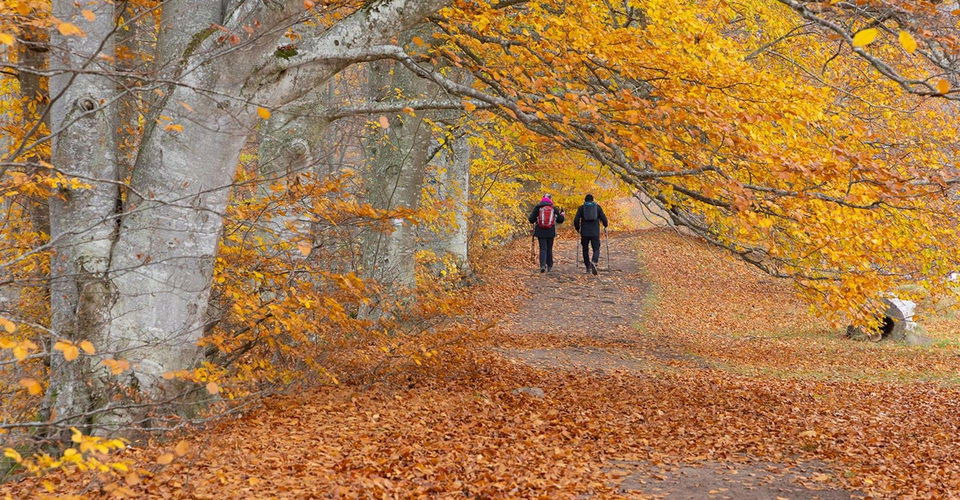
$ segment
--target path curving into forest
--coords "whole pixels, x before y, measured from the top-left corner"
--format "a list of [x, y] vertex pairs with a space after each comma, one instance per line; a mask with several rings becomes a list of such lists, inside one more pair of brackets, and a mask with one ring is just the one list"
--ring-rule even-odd
[[[645, 309], [655, 306], [652, 288], [641, 261], [637, 243], [651, 232], [636, 231], [616, 234], [602, 243], [610, 247], [603, 250], [599, 277], [584, 273], [583, 267], [573, 261], [577, 242], [569, 238], [558, 240], [559, 261], [552, 273], [540, 274], [532, 266], [516, 265], [510, 270], [523, 276], [531, 295], [517, 310], [503, 319], [500, 328], [506, 333], [517, 337], [517, 346], [497, 348], [498, 353], [509, 359], [540, 370], [588, 373], [601, 377], [621, 373], [652, 376], [661, 371], [674, 369], [709, 370], [710, 366], [703, 358], [683, 351], [668, 341], [645, 334], [643, 322]], [[660, 467], [649, 462], [610, 457], [606, 465], [617, 479], [619, 493], [627, 495], [679, 499], [847, 499], [863, 496], [846, 490], [825, 487], [810, 478], [825, 478], [831, 469], [821, 462], [796, 463], [789, 465], [759, 459], [734, 462], [709, 461]]]

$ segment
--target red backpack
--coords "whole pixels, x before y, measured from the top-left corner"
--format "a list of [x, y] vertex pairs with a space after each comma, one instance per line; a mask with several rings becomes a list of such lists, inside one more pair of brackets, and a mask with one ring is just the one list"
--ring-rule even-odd
[[556, 215], [554, 207], [551, 205], [544, 205], [539, 211], [536, 223], [536, 227], [543, 229], [549, 229], [554, 227], [556, 220]]

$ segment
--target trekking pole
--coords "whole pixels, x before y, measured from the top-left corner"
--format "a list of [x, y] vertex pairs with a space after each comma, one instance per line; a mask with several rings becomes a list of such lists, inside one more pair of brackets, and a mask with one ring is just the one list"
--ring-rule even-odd
[[575, 238], [574, 240], [575, 244], [575, 260], [576, 270], [579, 271], [579, 266], [580, 262], [579, 259], [580, 251], [579, 246]]
[[534, 263], [537, 263], [537, 258], [536, 253], [534, 249], [535, 231], [536, 230], [532, 230], [531, 233], [531, 240], [530, 246], [531, 250], [530, 252], [531, 258]]
[[606, 272], [610, 272], [611, 268], [610, 266], [609, 249], [610, 251], [609, 244], [609, 239], [607, 235], [607, 229], [605, 226], [603, 229], [604, 234], [606, 257], [606, 268], [607, 266]]

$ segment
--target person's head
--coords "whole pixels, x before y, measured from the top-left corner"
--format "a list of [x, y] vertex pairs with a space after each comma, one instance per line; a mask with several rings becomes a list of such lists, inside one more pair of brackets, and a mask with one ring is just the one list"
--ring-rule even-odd
[[585, 202], [593, 202], [594, 200], [594, 196], [591, 194], [587, 194], [585, 197]]
[[542, 203], [552, 203], [552, 200], [549, 194], [545, 194], [542, 199], [541, 202]]

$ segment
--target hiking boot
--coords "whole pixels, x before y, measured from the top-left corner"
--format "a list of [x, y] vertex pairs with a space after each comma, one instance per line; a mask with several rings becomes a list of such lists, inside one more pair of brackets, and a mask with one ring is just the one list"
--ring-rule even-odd
[[546, 271], [547, 273], [548, 271], [548, 273], [552, 271], [552, 266], [547, 266]]
[[540, 273], [545, 273], [547, 268], [545, 267], [541, 267], [540, 269]]
[[584, 274], [590, 274], [591, 272], [590, 266], [588, 265], [587, 265], [584, 272], [586, 273]]
[[598, 269], [596, 263], [592, 263], [591, 266], [591, 271], [594, 275], [598, 275]]

